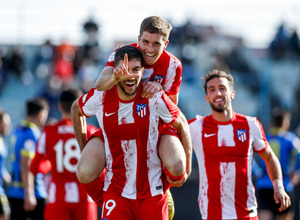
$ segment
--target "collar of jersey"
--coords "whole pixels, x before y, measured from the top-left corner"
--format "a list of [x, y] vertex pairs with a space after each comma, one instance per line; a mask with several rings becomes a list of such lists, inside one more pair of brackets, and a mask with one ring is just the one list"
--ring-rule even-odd
[[227, 125], [232, 123], [232, 121], [236, 118], [236, 114], [237, 113], [233, 112], [233, 117], [231, 118], [232, 119], [226, 122], [221, 122], [214, 119], [212, 115], [210, 115], [211, 120], [215, 122], [216, 124], [223, 125]]
[[22, 126], [32, 128], [33, 129], [38, 128], [34, 123], [26, 120], [22, 120], [20, 123]]

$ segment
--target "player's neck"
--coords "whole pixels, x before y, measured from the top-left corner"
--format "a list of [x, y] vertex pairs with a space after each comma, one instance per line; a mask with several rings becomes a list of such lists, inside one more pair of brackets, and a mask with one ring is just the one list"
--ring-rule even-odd
[[124, 101], [129, 101], [135, 98], [137, 94], [137, 92], [132, 95], [125, 94], [123, 90], [121, 89], [119, 85], [117, 85], [117, 92], [120, 99]]
[[40, 128], [40, 125], [38, 117], [32, 116], [27, 116], [25, 120], [29, 122], [34, 124], [36, 126]]
[[61, 118], [62, 119], [66, 120], [70, 120], [71, 118], [71, 114], [69, 113], [62, 113]]
[[233, 117], [233, 111], [230, 109], [228, 109], [222, 112], [219, 112], [212, 110], [212, 115], [215, 120], [219, 122], [226, 122], [230, 121]]

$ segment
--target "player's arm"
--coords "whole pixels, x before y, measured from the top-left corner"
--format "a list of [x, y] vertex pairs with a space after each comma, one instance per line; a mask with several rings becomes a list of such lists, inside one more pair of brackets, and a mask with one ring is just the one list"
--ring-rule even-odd
[[169, 96], [176, 105], [178, 105], [179, 97], [179, 93], [178, 93], [174, 95], [169, 95]]
[[86, 119], [82, 112], [77, 99], [77, 101], [76, 99], [72, 105], [71, 112], [72, 121], [75, 135], [81, 151], [83, 150], [87, 140], [87, 130]]
[[[151, 81], [149, 81], [143, 84], [143, 90], [141, 94], [141, 97], [144, 98], [152, 98], [154, 94], [161, 90], [163, 90], [163, 88], [161, 84], [157, 82]], [[174, 95], [169, 95], [169, 96], [173, 102], [177, 105], [178, 105], [179, 95], [179, 93], [178, 93]]]
[[178, 136], [180, 139], [184, 149], [186, 156], [186, 172], [187, 176], [186, 179], [191, 174], [192, 168], [192, 144], [189, 127], [188, 123], [186, 119], [186, 118], [182, 112], [180, 112], [180, 113], [175, 121], [175, 122], [171, 125], [177, 129]]
[[34, 175], [30, 172], [30, 168], [31, 158], [27, 155], [21, 154], [21, 177], [25, 194], [24, 197], [24, 202], [23, 206], [25, 211], [29, 211], [34, 210], [37, 204], [36, 197], [35, 199], [34, 184]]
[[268, 174], [272, 182], [274, 190], [274, 197], [276, 204], [281, 204], [279, 211], [282, 211], [286, 209], [291, 205], [291, 201], [290, 198], [285, 191], [283, 184], [281, 167], [280, 163], [278, 159], [270, 147], [267, 147], [267, 148], [264, 152], [258, 153], [259, 155], [265, 162]]
[[110, 90], [115, 84], [121, 81], [133, 78], [138, 78], [139, 76], [139, 74], [130, 74], [128, 71], [128, 57], [126, 53], [124, 56], [124, 63], [119, 64], [116, 68], [114, 68], [110, 66], [106, 66], [103, 70], [101, 74], [97, 80], [95, 86], [97, 90], [102, 91]]
[[30, 168], [30, 172], [34, 175], [36, 175], [39, 171], [39, 165], [41, 161], [45, 158], [44, 155], [37, 152], [36, 153], [32, 161], [31, 160]]
[[113, 70], [114, 68], [110, 66], [106, 66], [103, 70], [100, 75], [96, 81], [95, 86], [97, 90], [101, 91], [105, 91], [109, 90], [117, 83], [113, 75]]

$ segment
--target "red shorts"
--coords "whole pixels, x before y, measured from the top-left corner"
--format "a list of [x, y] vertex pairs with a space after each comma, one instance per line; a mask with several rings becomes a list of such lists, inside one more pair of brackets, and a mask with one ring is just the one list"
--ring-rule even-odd
[[102, 214], [101, 219], [103, 220], [107, 219], [112, 220], [130, 220], [134, 219], [145, 220], [169, 220], [168, 213], [168, 204], [167, 193], [166, 193], [152, 197], [151, 198], [134, 200], [125, 198], [121, 196], [112, 193], [104, 192], [103, 197], [104, 200], [102, 208]]
[[177, 132], [177, 131], [174, 127], [170, 125], [164, 124], [163, 127], [161, 134], [162, 135], [170, 135], [178, 137]]
[[47, 204], [44, 211], [44, 219], [47, 220], [54, 220], [52, 219], [59, 220], [98, 220], [97, 207], [96, 203], [92, 202], [86, 202], [84, 203], [59, 203], [61, 204], [53, 203]]
[[88, 141], [94, 137], [95, 137], [95, 136], [100, 138], [102, 141], [103, 143], [104, 141], [104, 137], [102, 131], [101, 127], [100, 129], [99, 127], [98, 130], [91, 135], [88, 140]]
[[[241, 218], [236, 219], [238, 220], [259, 220], [258, 216], [253, 216], [255, 217]], [[202, 220], [207, 220], [205, 219], [204, 219]]]

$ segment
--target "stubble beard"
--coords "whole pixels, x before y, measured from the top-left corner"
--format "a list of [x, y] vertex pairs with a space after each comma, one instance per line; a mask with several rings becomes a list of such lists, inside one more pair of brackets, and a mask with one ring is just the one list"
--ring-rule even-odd
[[126, 92], [126, 91], [122, 83], [120, 82], [119, 81], [119, 85], [124, 94], [128, 96], [131, 96], [136, 94], [138, 87], [137, 85], [135, 89], [132, 93], [130, 93]]

